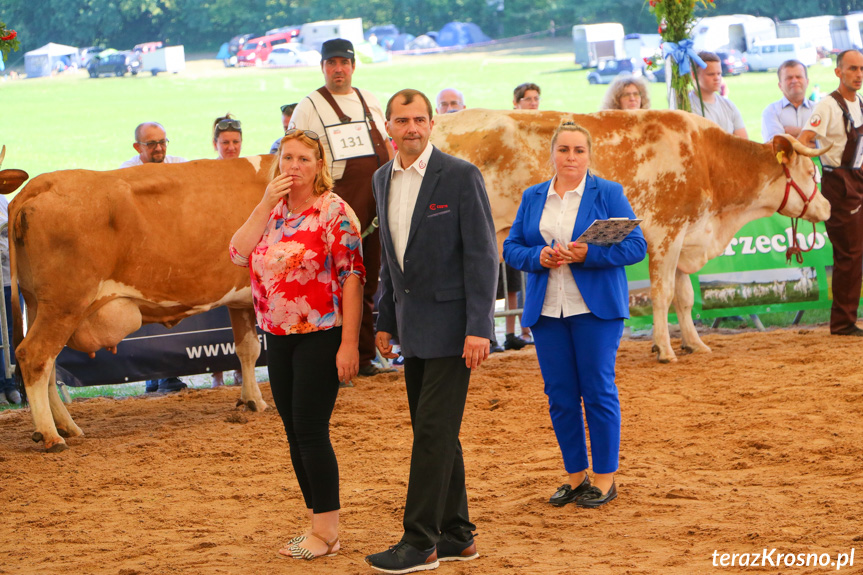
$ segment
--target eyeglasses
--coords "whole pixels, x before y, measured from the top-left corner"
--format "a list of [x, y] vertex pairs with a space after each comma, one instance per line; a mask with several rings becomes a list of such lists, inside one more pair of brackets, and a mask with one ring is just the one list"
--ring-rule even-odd
[[519, 99], [519, 102], [535, 103], [539, 103], [541, 99], [538, 95], [537, 97], [523, 97]]
[[149, 149], [153, 149], [157, 147], [166, 147], [170, 140], [166, 139], [154, 141], [142, 142], [137, 142], [141, 145]]
[[291, 136], [299, 132], [298, 136], [305, 136], [314, 141], [319, 141], [319, 136], [316, 132], [309, 130], [294, 129], [290, 129], [285, 131], [285, 136]]
[[297, 106], [297, 103], [293, 103], [291, 104], [287, 104], [280, 107], [280, 109], [283, 115], [292, 115], [296, 106]]
[[226, 118], [220, 121], [216, 124], [216, 132], [225, 131], [235, 131], [242, 132], [242, 123], [238, 120]]

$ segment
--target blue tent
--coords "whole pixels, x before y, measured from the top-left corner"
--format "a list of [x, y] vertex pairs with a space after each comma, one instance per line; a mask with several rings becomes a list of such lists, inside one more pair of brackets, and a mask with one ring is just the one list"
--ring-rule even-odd
[[478, 26], [474, 23], [450, 22], [443, 26], [438, 33], [437, 41], [438, 45], [443, 47], [460, 46], [490, 41], [492, 39], [484, 34]]

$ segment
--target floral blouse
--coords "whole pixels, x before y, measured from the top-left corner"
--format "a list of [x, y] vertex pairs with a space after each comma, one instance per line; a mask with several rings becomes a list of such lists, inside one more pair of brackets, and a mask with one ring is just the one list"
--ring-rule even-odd
[[342, 288], [349, 275], [356, 274], [364, 284], [365, 278], [361, 247], [361, 237], [358, 220], [352, 209], [334, 192], [325, 192], [305, 211], [286, 218], [288, 210], [284, 202], [280, 202], [271, 213], [260, 241], [248, 258], [240, 255], [231, 244], [230, 256], [233, 263], [250, 268], [251, 286], [258, 325], [266, 332], [276, 335], [283, 335], [319, 331], [342, 325]]

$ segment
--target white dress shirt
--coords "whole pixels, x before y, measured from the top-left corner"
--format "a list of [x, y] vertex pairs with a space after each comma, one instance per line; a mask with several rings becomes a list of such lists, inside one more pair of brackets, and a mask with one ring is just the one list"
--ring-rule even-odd
[[[540, 219], [539, 230], [546, 243], [550, 246], [553, 239], [565, 245], [572, 241], [572, 235], [586, 182], [586, 177], [572, 190], [565, 192], [563, 199], [554, 190], [556, 175], [551, 181], [545, 205]], [[545, 298], [541, 311], [542, 316], [558, 318], [591, 313], [578, 288], [568, 264], [565, 264], [556, 269], [550, 269]]]
[[400, 153], [396, 154], [393, 164], [390, 184], [387, 216], [396, 258], [400, 267], [404, 271], [404, 257], [408, 240], [412, 219], [420, 189], [434, 145], [427, 143], [426, 147], [415, 162], [406, 168], [401, 167]]

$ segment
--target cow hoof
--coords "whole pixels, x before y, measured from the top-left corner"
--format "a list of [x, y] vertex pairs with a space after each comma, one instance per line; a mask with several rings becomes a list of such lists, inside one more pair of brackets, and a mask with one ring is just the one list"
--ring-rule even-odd
[[245, 405], [245, 403], [242, 399], [238, 399], [235, 405], [235, 407], [240, 407]]
[[63, 438], [67, 438], [71, 437], [71, 436], [68, 431], [62, 428], [57, 428], [58, 434]]
[[31, 436], [32, 440], [36, 443], [42, 442], [43, 440], [43, 436], [40, 432], [36, 431]]
[[258, 407], [255, 401], [251, 400], [248, 400], [245, 404], [248, 410], [253, 412], [257, 412], [258, 411]]
[[655, 343], [651, 348], [651, 353], [657, 353], [659, 350], [658, 346]]
[[680, 349], [682, 354], [691, 354], [695, 352], [696, 348], [686, 345], [682, 345]]
[[65, 442], [59, 441], [61, 442], [56, 443], [50, 447], [45, 450], [50, 453], [57, 453], [62, 452], [68, 449], [68, 447]]

